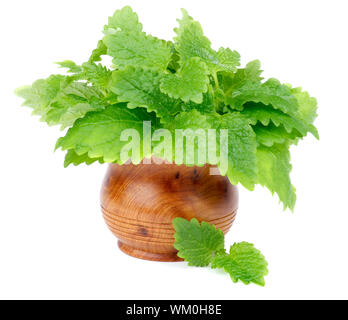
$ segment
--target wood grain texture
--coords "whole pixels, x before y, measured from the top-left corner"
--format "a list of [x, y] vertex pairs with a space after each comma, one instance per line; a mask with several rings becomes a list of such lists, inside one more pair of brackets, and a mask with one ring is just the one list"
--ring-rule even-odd
[[154, 164], [126, 165], [120, 166], [116, 164], [110, 164], [103, 183], [101, 193], [101, 205], [104, 218], [109, 228], [119, 240], [119, 247], [125, 253], [138, 258], [157, 261], [182, 261], [176, 256], [177, 252], [173, 246], [174, 242], [174, 229], [171, 221], [176, 217], [182, 217], [189, 220], [194, 218], [214, 224], [224, 232], [228, 232], [235, 218], [238, 204], [238, 192], [236, 186], [232, 185], [226, 177], [219, 176], [209, 174], [211, 166], [207, 165], [203, 167], [188, 167], [184, 165], [166, 164], [158, 165]]

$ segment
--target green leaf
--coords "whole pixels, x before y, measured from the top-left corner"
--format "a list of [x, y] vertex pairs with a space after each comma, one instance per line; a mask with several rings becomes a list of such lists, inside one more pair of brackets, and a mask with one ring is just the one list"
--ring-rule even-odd
[[147, 36], [144, 34], [126, 34], [118, 31], [117, 33], [105, 36], [103, 40], [108, 49], [108, 54], [113, 57], [113, 63], [119, 68], [123, 68], [129, 65], [143, 67], [151, 68], [159, 70], [165, 70], [170, 60], [170, 48], [162, 41], [151, 36]]
[[[208, 116], [208, 120], [211, 124], [211, 127], [221, 131], [223, 129], [228, 130], [228, 164], [227, 175], [232, 184], [236, 184], [240, 183], [249, 190], [253, 189], [257, 179], [256, 149], [257, 147], [256, 136], [251, 126], [249, 120], [238, 112], [233, 112], [235, 113], [226, 114], [222, 116], [218, 115], [212, 116]], [[221, 174], [226, 174], [226, 172], [221, 171]]]
[[240, 64], [240, 55], [237, 51], [233, 51], [230, 49], [221, 47], [218, 51], [217, 56], [219, 61], [219, 65], [217, 69], [218, 70], [223, 70], [231, 72], [235, 72], [237, 68]]
[[173, 73], [177, 72], [180, 68], [180, 57], [178, 53], [175, 48], [174, 43], [173, 43], [170, 41], [167, 42], [171, 49], [172, 56], [167, 68], [168, 68], [169, 71]]
[[206, 116], [200, 113], [196, 110], [192, 110], [188, 112], [183, 112], [179, 113], [176, 117], [171, 120], [171, 122], [166, 124], [167, 127], [174, 132], [175, 130], [180, 129], [187, 129], [189, 128], [194, 130], [195, 129], [207, 129], [211, 128], [210, 124]]
[[176, 243], [175, 241], [174, 247], [178, 250], [178, 256], [185, 259], [190, 266], [208, 266], [212, 260], [213, 254], [224, 251], [224, 235], [222, 231], [209, 223], [203, 222], [200, 224], [197, 219], [192, 219], [191, 221], [181, 218], [175, 218], [173, 221], [173, 225], [176, 231], [175, 236]]
[[61, 91], [60, 94], [72, 96], [74, 96], [78, 99], [79, 97], [81, 101], [84, 101], [89, 100], [93, 97], [101, 97], [101, 95], [99, 91], [96, 87], [90, 86], [88, 84], [81, 82], [72, 82]]
[[93, 85], [101, 89], [107, 90], [109, 87], [112, 76], [112, 72], [108, 69], [100, 64], [90, 63], [92, 62], [88, 62], [83, 64], [82, 65], [83, 72], [84, 74], [84, 78], [88, 81]]
[[171, 59], [171, 49], [167, 42], [161, 40], [146, 34], [142, 31], [142, 26], [138, 21], [137, 15], [132, 11], [130, 7], [126, 7], [121, 10], [117, 10], [113, 17], [109, 18], [109, 23], [105, 28], [105, 36], [103, 40], [104, 44], [106, 45], [108, 54], [113, 57], [113, 63], [119, 68], [124, 68], [129, 65], [142, 67], [143, 68], [151, 68], [159, 70], [165, 70], [167, 67]]
[[261, 252], [255, 248], [252, 244], [246, 242], [236, 243], [230, 247], [230, 252], [226, 253], [224, 247], [224, 235], [222, 231], [209, 223], [203, 221], [200, 223], [195, 218], [190, 221], [179, 217], [173, 220], [173, 225], [176, 232], [174, 236], [176, 240], [174, 246], [178, 251], [177, 255], [187, 261], [189, 266], [197, 266], [202, 267], [207, 266], [211, 263], [211, 268], [221, 268], [228, 273], [234, 282], [241, 281], [246, 284], [253, 283], [263, 286], [265, 285], [264, 277], [268, 274], [268, 264]]
[[100, 110], [104, 109], [104, 106], [96, 103], [79, 102], [70, 97], [65, 97], [54, 103], [52, 105], [49, 111], [47, 112], [46, 121], [49, 125], [55, 125], [60, 124], [62, 130], [73, 125], [76, 120], [84, 117], [87, 112], [93, 111]]
[[[206, 130], [211, 128], [206, 116], [197, 110], [194, 109], [187, 112], [180, 112], [179, 114], [172, 118], [170, 122], [165, 123], [165, 127], [171, 134], [172, 139], [169, 141], [165, 141], [161, 142], [162, 146], [165, 142], [165, 147], [172, 150], [172, 158], [166, 158], [166, 160], [176, 163], [177, 165], [184, 164], [188, 166], [196, 165], [197, 166], [202, 166], [208, 162], [208, 157], [206, 145], [208, 136]], [[152, 143], [155, 148], [157, 143]], [[155, 156], [162, 157], [161, 155], [155, 154]]]
[[16, 94], [25, 99], [24, 104], [34, 109], [33, 114], [41, 115], [41, 120], [46, 122], [50, 125], [61, 125], [62, 129], [70, 126], [74, 123], [76, 119], [83, 117], [88, 111], [99, 110], [105, 108], [101, 100], [100, 92], [96, 88], [80, 82], [73, 82], [71, 77], [59, 76], [54, 75], [46, 79], [38, 80], [31, 86], [23, 87], [16, 90]]
[[260, 144], [270, 147], [276, 144], [281, 144], [288, 141], [295, 141], [300, 138], [304, 136], [296, 130], [294, 130], [289, 133], [282, 125], [278, 127], [272, 124], [265, 126], [261, 124], [257, 125], [252, 127], [256, 135], [257, 141]]
[[295, 188], [291, 185], [290, 174], [292, 167], [290, 163], [290, 154], [287, 143], [284, 144], [275, 144], [271, 147], [259, 146], [257, 150], [258, 178], [260, 184], [268, 188], [272, 194], [277, 193], [281, 202], [283, 203], [284, 209], [289, 208], [293, 211], [296, 200]]
[[69, 127], [79, 118], [82, 118], [87, 112], [91, 111], [104, 109], [104, 105], [100, 99], [100, 93], [96, 88], [86, 85], [88, 84], [77, 82], [73, 82], [63, 89], [59, 93], [49, 106], [46, 111], [45, 121], [50, 125], [56, 125], [60, 124], [62, 129]]
[[[50, 125], [60, 124], [62, 128], [74, 126], [59, 143], [70, 152], [66, 163], [90, 162], [95, 159], [106, 161], [119, 161], [119, 153], [122, 143], [115, 143], [122, 126], [117, 122], [130, 124], [134, 123], [138, 129], [141, 121], [151, 119], [162, 122], [154, 127], [163, 129], [155, 138], [156, 151], [168, 158], [171, 152], [164, 152], [162, 147], [174, 141], [165, 135], [178, 129], [195, 129], [194, 137], [183, 134], [183, 144], [189, 145], [187, 141], [203, 141], [204, 135], [199, 129], [204, 129], [210, 148], [212, 140], [210, 129], [217, 129], [217, 156], [207, 156], [204, 163], [218, 164], [221, 174], [227, 175], [233, 185], [240, 183], [251, 191], [256, 183], [260, 183], [278, 194], [285, 207], [293, 208], [296, 197], [289, 178], [290, 168], [288, 147], [310, 132], [319, 139], [318, 132], [313, 123], [317, 115], [317, 101], [301, 89], [282, 84], [276, 79], [263, 80], [259, 60], [249, 62], [244, 68], [238, 68], [240, 57], [238, 53], [227, 48], [213, 49], [210, 40], [204, 35], [201, 25], [184, 10], [173, 42], [159, 39], [145, 33], [136, 13], [128, 6], [115, 12], [104, 28], [104, 37], [90, 55], [88, 62], [78, 65], [70, 60], [59, 62], [60, 66], [67, 69], [69, 76], [55, 75], [36, 81], [33, 85], [17, 89], [16, 94], [24, 98], [24, 104], [32, 108], [34, 113]], [[188, 153], [184, 149], [180, 155], [194, 154], [193, 164], [201, 165], [203, 150], [198, 143], [194, 143], [194, 151]], [[114, 63], [111, 70], [98, 63], [106, 53], [111, 55]], [[136, 120], [127, 121], [128, 117], [134, 113]], [[222, 150], [227, 145], [227, 161]], [[186, 156], [182, 163], [190, 165]], [[228, 140], [224, 136], [225, 132], [219, 130], [227, 130]], [[90, 123], [91, 119], [95, 119], [95, 125]]]
[[69, 70], [66, 72], [71, 73], [78, 73], [82, 71], [82, 68], [80, 66], [76, 65], [76, 63], [70, 60], [66, 60], [64, 61], [55, 63], [57, 64], [62, 68], [66, 68]]
[[245, 68], [239, 68], [235, 73], [227, 72], [223, 72], [219, 74], [221, 88], [224, 90], [226, 96], [231, 96], [233, 91], [238, 91], [238, 89], [243, 87], [249, 83], [256, 83], [261, 84], [262, 77], [260, 76], [262, 72], [261, 65], [259, 60], [253, 60], [247, 64]]
[[261, 64], [259, 60], [253, 60], [253, 61], [248, 62], [245, 68], [238, 69], [234, 76], [233, 81], [234, 86], [236, 87], [240, 87], [246, 84], [246, 82], [259, 82], [264, 79], [261, 76], [262, 72], [261, 68]]
[[106, 25], [104, 29], [107, 30], [111, 29], [116, 30], [120, 30], [124, 32], [130, 32], [128, 33], [137, 32], [139, 33], [142, 32], [142, 25], [139, 21], [138, 16], [131, 8], [130, 6], [126, 6], [120, 10], [116, 10], [113, 16], [109, 17], [108, 21], [108, 25]]
[[209, 83], [208, 72], [206, 65], [197, 58], [192, 58], [186, 62], [185, 62], [177, 74], [168, 74], [163, 77], [160, 87], [162, 92], [168, 94], [171, 98], [179, 99], [179, 98], [185, 102], [192, 101], [198, 104], [203, 103], [203, 93], [207, 92]]
[[227, 104], [231, 106], [231, 108], [238, 110], [243, 110], [245, 103], [250, 102], [261, 103], [265, 105], [271, 105], [274, 109], [278, 109], [292, 116], [296, 116], [298, 112], [298, 103], [296, 97], [292, 94], [291, 90], [288, 86], [281, 84], [278, 80], [274, 79], [270, 79], [261, 84], [257, 82], [247, 82], [239, 88], [235, 87], [233, 91], [230, 96], [226, 96], [226, 100]]
[[233, 282], [238, 282], [239, 280], [246, 284], [254, 283], [263, 286], [265, 285], [264, 275], [265, 277], [268, 273], [268, 264], [261, 252], [255, 248], [253, 244], [245, 242], [236, 243], [230, 247], [230, 253], [227, 255], [218, 255], [213, 258], [212, 264], [212, 268], [220, 268], [224, 269], [228, 273], [229, 273]]
[[71, 81], [68, 77], [60, 75], [52, 75], [46, 79], [41, 79], [34, 82], [32, 86], [24, 86], [16, 89], [15, 94], [20, 97], [24, 99], [23, 105], [33, 108], [33, 114], [42, 116], [42, 120], [45, 120], [45, 115], [48, 107], [55, 99], [62, 89], [66, 87]]
[[292, 89], [290, 85], [288, 85], [291, 89], [292, 94], [296, 97], [299, 106], [298, 111], [299, 118], [304, 121], [308, 124], [312, 124], [316, 118], [317, 116], [317, 100], [309, 95], [307, 91], [302, 91], [301, 87], [293, 88]]
[[79, 155], [74, 151], [76, 150], [70, 149], [72, 150], [68, 150], [66, 154], [64, 163], [64, 167], [68, 167], [71, 163], [72, 164], [75, 166], [79, 165], [83, 163], [89, 165], [95, 162], [99, 161], [100, 164], [104, 163], [103, 159], [101, 158], [90, 158], [87, 153], [80, 155]]
[[107, 53], [107, 49], [103, 41], [101, 40], [99, 40], [98, 43], [97, 48], [93, 50], [91, 55], [88, 61], [88, 62], [92, 63], [95, 62], [103, 60], [101, 58], [102, 55], [106, 55]]
[[198, 57], [209, 66], [209, 69], [214, 73], [218, 71], [228, 71], [233, 72], [239, 64], [239, 55], [237, 52], [222, 48], [217, 52], [212, 49], [210, 40], [204, 36], [202, 28], [199, 22], [193, 20], [188, 14], [186, 10], [182, 9], [183, 16], [181, 20], [178, 20], [179, 24], [179, 28], [174, 29], [177, 35], [175, 39], [175, 47], [181, 58], [182, 64], [194, 57]]
[[192, 110], [196, 110], [203, 114], [211, 113], [215, 112], [214, 97], [213, 90], [211, 86], [210, 87], [209, 85], [207, 93], [203, 93], [203, 100], [200, 104], [190, 101], [186, 103], [185, 102], [182, 106], [183, 111], [188, 112]]
[[91, 84], [104, 92], [108, 90], [110, 79], [111, 81], [112, 72], [107, 68], [101, 64], [97, 64], [93, 62], [86, 62], [81, 65], [83, 66], [77, 66], [73, 61], [68, 60], [58, 63], [58, 64], [65, 68], [69, 68], [68, 73], [74, 73], [71, 79], [76, 81], [83, 80], [87, 80]]
[[182, 102], [179, 100], [174, 99], [165, 94], [160, 91], [160, 84], [163, 76], [157, 72], [152, 70], [145, 70], [140, 68], [128, 67], [123, 70], [115, 71], [113, 73], [112, 82], [110, 87], [112, 91], [118, 95], [118, 100], [121, 102], [128, 102], [128, 108], [132, 108], [141, 107], [146, 108], [149, 112], [154, 111], [161, 120], [165, 122], [170, 122], [176, 114], [182, 110], [181, 106]]
[[[56, 148], [60, 147], [64, 150], [74, 149], [77, 155], [87, 154], [91, 158], [101, 158], [106, 162], [120, 162], [120, 151], [127, 142], [121, 141], [120, 137], [123, 130], [128, 129], [135, 129], [139, 134], [140, 138], [142, 137], [143, 121], [151, 121], [154, 129], [158, 124], [156, 117], [145, 110], [139, 108], [131, 111], [122, 104], [107, 106], [104, 110], [87, 113], [84, 118], [78, 120], [74, 123], [73, 127], [69, 129], [66, 135], [57, 141]], [[142, 151], [142, 142], [139, 150]], [[142, 159], [141, 154], [139, 159]]]
[[314, 136], [318, 138], [317, 133], [313, 125], [308, 125], [303, 121], [288, 115], [279, 110], [276, 110], [269, 106], [258, 104], [251, 103], [251, 104], [246, 105], [244, 109], [241, 113], [251, 120], [254, 125], [259, 122], [266, 126], [267, 126], [271, 123], [278, 127], [278, 126], [283, 125], [286, 131], [290, 134], [294, 129], [301, 133], [302, 136], [305, 136], [310, 131]]

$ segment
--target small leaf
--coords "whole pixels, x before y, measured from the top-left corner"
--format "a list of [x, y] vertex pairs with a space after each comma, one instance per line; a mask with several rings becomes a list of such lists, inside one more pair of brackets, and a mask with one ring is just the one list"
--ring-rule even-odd
[[132, 9], [130, 6], [125, 6], [120, 10], [116, 10], [113, 16], [109, 17], [108, 21], [108, 25], [106, 25], [104, 29], [106, 30], [111, 29], [116, 30], [120, 30], [124, 32], [142, 32], [142, 25], [139, 21], [138, 16]]
[[61, 75], [52, 75], [46, 79], [41, 79], [36, 81], [30, 86], [24, 86], [16, 89], [15, 94], [20, 97], [24, 99], [23, 105], [29, 107], [33, 108], [33, 114], [42, 116], [42, 120], [45, 120], [45, 115], [50, 104], [54, 101], [61, 91], [63, 89], [71, 82], [71, 79], [65, 76]]
[[233, 282], [241, 281], [245, 284], [249, 284], [252, 282], [259, 285], [264, 286], [265, 284], [264, 276], [268, 274], [267, 264], [268, 264], [261, 252], [255, 248], [253, 244], [245, 242], [237, 243], [231, 246], [229, 254], [218, 255], [213, 258], [212, 264], [212, 268], [220, 268], [224, 269], [228, 273], [229, 273]]
[[295, 96], [298, 102], [299, 108], [298, 110], [299, 118], [306, 122], [308, 124], [312, 124], [316, 118], [317, 116], [317, 100], [309, 95], [307, 91], [302, 91], [301, 87], [293, 88], [292, 89], [290, 85], [288, 85], [291, 89], [292, 94]]
[[87, 63], [82, 64], [83, 74], [84, 72], [84, 78], [92, 84], [101, 89], [107, 90], [109, 87], [112, 75], [112, 72], [105, 67], [100, 64], [96, 64], [91, 62], [87, 62]]
[[178, 256], [185, 259], [189, 264], [191, 266], [208, 266], [212, 259], [214, 253], [224, 251], [224, 235], [222, 231], [209, 223], [203, 222], [200, 224], [197, 219], [192, 219], [191, 221], [181, 218], [175, 218], [173, 221], [173, 225], [176, 231], [175, 236], [176, 241], [174, 246], [179, 251]]
[[284, 209], [289, 208], [293, 211], [296, 200], [295, 188], [291, 185], [290, 174], [292, 167], [290, 163], [290, 154], [288, 145], [285, 143], [283, 144], [275, 144], [271, 147], [259, 146], [257, 149], [258, 181], [262, 186], [266, 186], [272, 193], [277, 193], [281, 202], [284, 204]]
[[64, 61], [55, 63], [57, 64], [62, 68], [66, 68], [69, 70], [66, 72], [71, 73], [78, 73], [82, 71], [82, 68], [80, 66], [76, 65], [76, 63], [70, 60], [66, 60]]
[[101, 58], [102, 55], [106, 55], [107, 53], [107, 49], [103, 41], [101, 40], [99, 40], [98, 43], [97, 48], [93, 50], [91, 55], [88, 61], [88, 62], [92, 63], [95, 62], [103, 60]]
[[239, 67], [240, 63], [240, 55], [237, 51], [233, 51], [230, 49], [221, 47], [218, 51], [218, 55], [217, 53], [218, 59], [220, 64], [224, 71], [225, 70], [231, 72], [235, 72], [238, 65]]

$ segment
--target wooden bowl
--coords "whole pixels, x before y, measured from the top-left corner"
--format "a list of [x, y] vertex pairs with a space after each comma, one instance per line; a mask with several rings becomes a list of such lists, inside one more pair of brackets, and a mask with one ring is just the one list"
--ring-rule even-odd
[[153, 163], [136, 165], [131, 164], [120, 166], [116, 164], [110, 164], [103, 183], [101, 193], [101, 206], [104, 218], [109, 228], [119, 240], [118, 244], [120, 249], [127, 254], [137, 258], [156, 261], [182, 261], [177, 256], [177, 252], [173, 246], [174, 242], [174, 229], [171, 221], [176, 217], [182, 217], [188, 219], [196, 218], [200, 221], [205, 221], [215, 225], [225, 233], [228, 232], [235, 218], [238, 204], [238, 192], [237, 187], [231, 184], [227, 178], [219, 175], [210, 175], [211, 166], [207, 165], [203, 167], [188, 167], [184, 165], [179, 166], [174, 164], [157, 164]]

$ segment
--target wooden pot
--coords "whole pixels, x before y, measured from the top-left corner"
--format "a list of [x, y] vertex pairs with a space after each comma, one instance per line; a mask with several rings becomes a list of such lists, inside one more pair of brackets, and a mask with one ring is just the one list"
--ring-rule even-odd
[[174, 242], [174, 229], [171, 221], [176, 217], [182, 217], [189, 220], [193, 218], [213, 224], [220, 228], [224, 233], [228, 232], [235, 218], [238, 204], [238, 192], [237, 187], [231, 184], [227, 178], [219, 175], [210, 175], [211, 166], [207, 165], [203, 167], [188, 167], [184, 165], [179, 166], [174, 164], [154, 164], [126, 165], [120, 166], [116, 164], [110, 164], [103, 183], [101, 193], [101, 206], [104, 218], [109, 228], [119, 240], [118, 245], [123, 252], [134, 257], [148, 260], [161, 261], [182, 261], [177, 256], [177, 252], [173, 246]]

